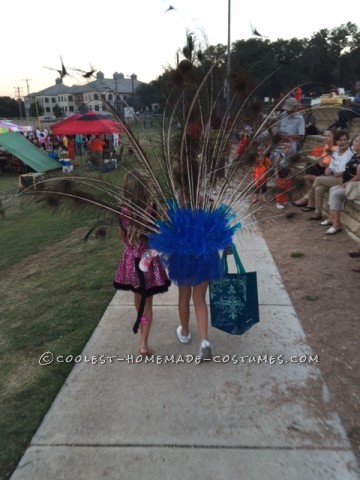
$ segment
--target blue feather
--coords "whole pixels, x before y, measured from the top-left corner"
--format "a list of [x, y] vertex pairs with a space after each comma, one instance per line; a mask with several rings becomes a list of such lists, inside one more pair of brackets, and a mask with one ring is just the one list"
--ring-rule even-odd
[[149, 243], [150, 247], [164, 254], [174, 254], [178, 256], [205, 256], [217, 250], [223, 249], [232, 244], [232, 238], [235, 230], [241, 228], [241, 223], [232, 224], [236, 217], [231, 208], [225, 205], [221, 205], [216, 210], [202, 209], [179, 208], [175, 200], [168, 203], [168, 221], [157, 221], [158, 232], [154, 233], [149, 236]]

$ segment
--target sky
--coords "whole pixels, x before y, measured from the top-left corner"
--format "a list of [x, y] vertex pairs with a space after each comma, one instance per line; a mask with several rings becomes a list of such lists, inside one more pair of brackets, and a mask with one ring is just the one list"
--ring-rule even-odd
[[[45, 67], [60, 69], [60, 55], [66, 67], [88, 71], [91, 65], [103, 72], [106, 78], [111, 78], [116, 71], [128, 76], [135, 73], [139, 81], [150, 82], [163, 73], [166, 67], [175, 65], [176, 51], [184, 46], [187, 29], [195, 33], [197, 38], [204, 39], [211, 45], [221, 44], [228, 45], [228, 0], [105, 0], [96, 3], [85, 0], [18, 0], [2, 2], [1, 11], [1, 39], [0, 96], [9, 96], [13, 98], [36, 92], [55, 84], [58, 73]], [[324, 28], [332, 29], [350, 21], [356, 23], [352, 18], [353, 0], [345, 0], [335, 9], [328, 4], [306, 0], [297, 3], [281, 0], [266, 2], [262, 0], [231, 0], [231, 21], [230, 32], [231, 42], [252, 38], [251, 24], [263, 35], [274, 41], [278, 39], [309, 38], [316, 32]], [[80, 74], [74, 74], [65, 78], [63, 83], [70, 86], [84, 82]], [[170, 4], [174, 9], [166, 11]]]

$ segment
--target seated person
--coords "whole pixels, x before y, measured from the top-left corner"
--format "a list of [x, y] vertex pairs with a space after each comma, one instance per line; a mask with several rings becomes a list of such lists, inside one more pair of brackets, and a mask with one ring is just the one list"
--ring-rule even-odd
[[322, 222], [321, 225], [326, 226], [331, 225], [329, 229], [324, 233], [327, 235], [334, 235], [342, 230], [340, 215], [343, 201], [345, 197], [345, 188], [347, 184], [351, 182], [360, 181], [360, 135], [357, 135], [354, 139], [352, 145], [352, 149], [354, 153], [350, 160], [346, 165], [345, 170], [342, 176], [342, 183], [336, 186], [334, 186], [330, 189], [329, 198], [330, 215], [328, 219]]
[[283, 112], [274, 126], [277, 128], [282, 140], [291, 142], [291, 147], [290, 156], [295, 155], [298, 151], [300, 146], [304, 139], [305, 133], [305, 122], [303, 117], [298, 110], [300, 105], [294, 97], [288, 97], [282, 106]]
[[342, 176], [345, 170], [346, 165], [351, 158], [353, 153], [349, 145], [349, 134], [345, 131], [338, 131], [335, 135], [335, 143], [338, 149], [332, 152], [330, 165], [325, 170], [324, 175], [316, 177], [309, 191], [305, 196], [308, 200], [307, 206], [301, 209], [304, 211], [310, 211], [315, 210], [314, 215], [308, 220], [316, 220], [321, 219], [321, 215], [323, 194], [332, 187], [338, 185], [342, 182]]
[[[324, 143], [323, 148], [319, 151], [317, 147], [315, 147], [320, 154], [316, 156], [310, 156], [311, 164], [305, 168], [305, 172], [304, 179], [306, 191], [308, 192], [316, 178], [316, 177], [324, 174], [325, 170], [329, 165], [331, 160], [331, 152], [337, 149], [334, 140], [334, 136], [335, 132], [329, 129], [325, 130], [323, 135]], [[306, 207], [308, 202], [308, 198], [305, 194], [302, 198], [292, 204], [297, 207]], [[312, 208], [309, 211], [313, 210], [313, 206]]]
[[277, 177], [279, 170], [287, 168], [289, 166], [291, 157], [291, 142], [287, 141], [280, 144], [271, 152], [270, 157], [272, 168]]

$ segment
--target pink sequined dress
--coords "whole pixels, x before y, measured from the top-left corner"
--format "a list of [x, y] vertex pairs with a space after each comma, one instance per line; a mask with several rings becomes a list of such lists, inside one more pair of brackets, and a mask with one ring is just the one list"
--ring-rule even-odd
[[[122, 229], [125, 235], [125, 248], [117, 270], [114, 282], [114, 288], [124, 290], [130, 290], [136, 293], [141, 293], [139, 274], [136, 265], [136, 261], [139, 261], [142, 255], [149, 247], [147, 240], [142, 240], [140, 244], [133, 245], [128, 242], [126, 238], [126, 232], [130, 221], [124, 215], [120, 214], [119, 221]], [[162, 293], [167, 291], [171, 283], [158, 255], [152, 261], [148, 271], [143, 273], [145, 282], [145, 296], [148, 297], [158, 293]], [[121, 211], [126, 214], [128, 209], [124, 208]]]

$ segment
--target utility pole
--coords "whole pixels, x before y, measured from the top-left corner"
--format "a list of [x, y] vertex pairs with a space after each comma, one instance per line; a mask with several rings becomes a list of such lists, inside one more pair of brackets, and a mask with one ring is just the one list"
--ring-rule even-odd
[[132, 100], [134, 104], [135, 91], [134, 86], [134, 80], [136, 77], [136, 76], [133, 72], [133, 74], [127, 76], [127, 78], [130, 78], [131, 79], [132, 89]]
[[[32, 98], [30, 95], [30, 91], [29, 82], [32, 80], [27, 78], [22, 80], [25, 81], [27, 86], [27, 90], [29, 99], [29, 115], [28, 115], [30, 118], [31, 102]], [[36, 116], [38, 124], [39, 129], [40, 127], [40, 123], [39, 116], [38, 105], [36, 97], [37, 96], [33, 97], [35, 102]]]
[[21, 95], [20, 91], [22, 91], [22, 87], [21, 87], [17, 86], [19, 87], [14, 87], [15, 91], [16, 94], [17, 92], [18, 97], [18, 101], [19, 109], [20, 119], [22, 120], [23, 116], [22, 118], [21, 101]]
[[228, 29], [227, 60], [227, 68], [226, 72], [227, 76], [226, 81], [226, 105], [228, 106], [230, 102], [230, 81], [229, 83], [231, 64], [231, 42], [230, 38], [231, 26], [231, 0], [228, 0]]
[[31, 81], [31, 79], [26, 79], [28, 78], [22, 80], [25, 81], [27, 86], [28, 101], [29, 109], [26, 108], [26, 105], [25, 108], [25, 114], [27, 119], [30, 115], [31, 98], [30, 95], [29, 81]]

